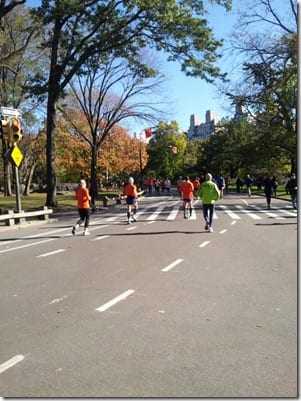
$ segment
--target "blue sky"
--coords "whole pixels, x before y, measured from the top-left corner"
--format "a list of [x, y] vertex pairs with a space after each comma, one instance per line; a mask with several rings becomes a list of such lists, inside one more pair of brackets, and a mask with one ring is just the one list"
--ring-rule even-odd
[[[199, 116], [202, 121], [205, 121], [205, 114], [208, 109], [212, 110], [214, 114], [220, 118], [234, 114], [234, 109], [228, 100], [222, 99], [215, 86], [204, 81], [198, 78], [186, 77], [180, 69], [180, 65], [176, 63], [165, 63], [165, 73], [169, 80], [169, 88], [168, 92], [174, 109], [172, 120], [178, 121], [181, 130], [186, 131], [190, 123], [190, 115], [195, 114]], [[232, 30], [235, 19], [234, 11], [227, 12], [222, 6], [208, 4], [207, 9], [208, 13], [205, 18], [209, 21], [208, 25], [212, 28], [214, 37], [219, 40], [223, 39], [226, 47], [228, 38]], [[225, 62], [222, 57], [219, 62], [224, 73]], [[233, 0], [233, 7], [235, 7], [236, 0]]]
[[[220, 118], [227, 117], [234, 117], [235, 109], [228, 98], [222, 97], [215, 86], [202, 80], [185, 76], [180, 70], [180, 66], [175, 63], [165, 63], [165, 73], [170, 78], [169, 89], [169, 95], [174, 108], [171, 119], [178, 121], [181, 130], [186, 131], [189, 127], [191, 114], [196, 114], [204, 122], [206, 110], [212, 110], [214, 114]], [[245, 0], [232, 0], [232, 10], [227, 12], [224, 7], [214, 4], [210, 4], [205, 0], [205, 2], [208, 13], [205, 17], [208, 21], [208, 25], [212, 28], [214, 36], [217, 40], [224, 39], [224, 46], [220, 51], [223, 55], [218, 64], [222, 72], [230, 72], [230, 77], [238, 79], [239, 67], [239, 57], [230, 56], [229, 51], [228, 52], [230, 36], [234, 29], [234, 25], [238, 23], [238, 10], [243, 9], [254, 13], [254, 7], [256, 2]], [[288, 22], [291, 15], [290, 7], [287, 1], [279, 0], [271, 0], [272, 5], [277, 11], [282, 21]], [[268, 28], [267, 35], [273, 35], [277, 28], [273, 28], [270, 24], [264, 26], [261, 22], [258, 26], [250, 25], [248, 29], [253, 33], [255, 29], [261, 31]]]

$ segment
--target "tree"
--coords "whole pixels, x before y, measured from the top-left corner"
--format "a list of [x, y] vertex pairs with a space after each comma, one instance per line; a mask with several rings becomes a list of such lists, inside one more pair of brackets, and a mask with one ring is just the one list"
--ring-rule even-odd
[[[297, 112], [297, 4], [292, 0], [286, 1], [287, 13], [277, 10], [275, 3], [270, 0], [259, 0], [256, 6], [252, 5], [251, 12], [241, 13], [239, 25], [239, 38], [235, 38], [233, 45], [238, 51], [249, 58], [243, 64], [244, 68], [242, 82], [230, 91], [228, 88], [228, 94], [235, 104], [240, 104], [244, 105], [257, 123], [256, 127], [257, 139], [257, 149], [269, 159], [269, 165], [272, 166], [280, 160], [285, 164], [290, 163], [291, 172], [296, 172], [297, 148], [297, 126], [296, 122]], [[250, 25], [257, 25], [260, 21], [262, 28], [260, 32], [250, 34]], [[263, 28], [273, 28], [273, 36]]]
[[[183, 174], [183, 167], [186, 144], [186, 135], [179, 132], [179, 128], [177, 122], [173, 121], [170, 123], [161, 122], [155, 129], [152, 137], [148, 144], [147, 151], [149, 158], [146, 170], [155, 172], [157, 177], [163, 178], [168, 177], [171, 179]], [[173, 152], [173, 146], [176, 151], [177, 152]]]
[[255, 141], [256, 137], [254, 133], [254, 124], [243, 119], [237, 120], [233, 119], [229, 121], [223, 119], [219, 124], [215, 132], [205, 142], [203, 152], [199, 160], [199, 168], [203, 175], [209, 170], [215, 176], [221, 174], [225, 176], [235, 177], [239, 172], [244, 171], [244, 172], [253, 171], [256, 166], [261, 165], [262, 160], [255, 147]]
[[38, 171], [36, 177], [41, 184], [46, 173], [43, 173], [43, 167], [45, 163], [45, 158], [46, 136], [45, 131], [40, 130], [37, 135], [25, 135], [22, 144], [22, 151], [25, 156], [20, 169], [20, 175], [23, 179], [25, 186], [23, 194], [25, 196], [29, 195], [31, 186], [37, 169]]
[[0, 7], [0, 20], [9, 13], [16, 7], [19, 5], [25, 4], [26, 0], [13, 0], [8, 2], [8, 4], [6, 4], [6, 0], [1, 0]]
[[[152, 48], [168, 53], [170, 61], [177, 61], [181, 64], [183, 72], [192, 76], [198, 76], [209, 81], [220, 73], [214, 65], [218, 57], [216, 51], [220, 43], [213, 38], [211, 29], [207, 28], [207, 22], [203, 17], [205, 9], [201, 0], [182, 1], [168, 0], [162, 1], [150, 0], [146, 3], [136, 0], [127, 1], [115, 0], [104, 2], [97, 0], [84, 1], [80, 0], [57, 0], [55, 3], [43, 0], [41, 6], [35, 10], [35, 14], [40, 18], [41, 26], [45, 32], [45, 39], [42, 46], [50, 51], [50, 62], [49, 75], [44, 84], [36, 87], [36, 93], [47, 93], [47, 206], [53, 206], [57, 204], [56, 195], [55, 146], [54, 147], [56, 106], [58, 100], [63, 94], [64, 90], [75, 74], [79, 73], [83, 65], [96, 54], [117, 56], [125, 58], [138, 68], [147, 70], [145, 65], [141, 65], [138, 55], [141, 48]], [[231, 0], [215, 0], [226, 7], [230, 7]]]
[[137, 176], [140, 171], [140, 163], [139, 156], [141, 151], [141, 156], [142, 170], [147, 163], [146, 144], [137, 138], [132, 138], [123, 128], [116, 125], [105, 139], [103, 142], [102, 149], [99, 156], [98, 167], [104, 171], [103, 178], [110, 177], [120, 181], [125, 180], [128, 175], [132, 175]]
[[[29, 13], [22, 7], [13, 7], [24, 3], [24, 1], [15, 1], [5, 6], [5, 2], [1, 2], [0, 9], [0, 44], [1, 48], [0, 63], [0, 78], [1, 82], [0, 91], [0, 100], [1, 106], [17, 108], [26, 103], [26, 86], [28, 83], [28, 77], [34, 64], [33, 57], [26, 57], [29, 53], [33, 54], [31, 44], [34, 37], [35, 39], [35, 30], [29, 17]], [[8, 163], [4, 158], [8, 146], [2, 137], [2, 155], [4, 162], [4, 192], [5, 196], [11, 195], [9, 167]]]
[[[108, 135], [115, 131], [115, 126], [128, 118], [133, 118], [153, 122], [163, 115], [162, 102], [149, 102], [148, 97], [158, 91], [163, 79], [152, 71], [151, 62], [148, 63], [148, 69], [147, 78], [143, 72], [134, 68], [125, 60], [112, 58], [95, 57], [92, 62], [85, 65], [84, 74], [73, 79], [70, 83], [71, 90], [69, 97], [64, 99], [64, 105], [58, 104], [58, 108], [89, 147], [91, 160], [90, 175], [91, 185], [97, 189], [97, 164], [98, 156], [101, 152], [101, 146]], [[83, 117], [80, 121], [74, 117], [79, 113]]]

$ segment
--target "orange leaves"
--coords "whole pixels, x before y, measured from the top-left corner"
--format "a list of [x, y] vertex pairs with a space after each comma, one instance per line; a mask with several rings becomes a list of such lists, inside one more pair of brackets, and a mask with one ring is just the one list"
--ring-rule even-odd
[[130, 136], [124, 128], [116, 126], [104, 141], [99, 152], [99, 166], [102, 167], [112, 174], [117, 174], [124, 173], [128, 174], [140, 170], [140, 150], [141, 152], [142, 165], [143, 167], [147, 164], [146, 144]]

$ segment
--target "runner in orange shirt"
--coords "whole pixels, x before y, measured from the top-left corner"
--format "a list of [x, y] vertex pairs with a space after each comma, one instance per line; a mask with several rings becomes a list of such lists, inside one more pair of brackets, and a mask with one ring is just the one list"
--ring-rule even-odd
[[[183, 207], [184, 217], [185, 219], [192, 216], [192, 206], [194, 187], [188, 176], [186, 176], [185, 179], [181, 185], [180, 184], [179, 191], [181, 192], [183, 201]], [[188, 214], [188, 207], [189, 209], [189, 217]]]
[[138, 199], [137, 188], [135, 184], [134, 186], [134, 178], [130, 177], [128, 182], [129, 183], [125, 185], [123, 194], [126, 196], [127, 212], [128, 224], [132, 223], [131, 222], [130, 218], [131, 216], [132, 208], [133, 206], [133, 210], [132, 221], [136, 221], [137, 217], [135, 216], [138, 208], [138, 204], [137, 199]]
[[80, 180], [80, 181], [77, 191], [76, 189], [75, 197], [77, 201], [78, 212], [80, 217], [75, 226], [73, 226], [72, 230], [72, 234], [75, 235], [76, 231], [83, 222], [84, 224], [84, 230], [83, 235], [90, 235], [90, 232], [88, 230], [90, 215], [90, 201], [91, 199], [88, 188], [86, 186], [86, 181], [84, 180]]

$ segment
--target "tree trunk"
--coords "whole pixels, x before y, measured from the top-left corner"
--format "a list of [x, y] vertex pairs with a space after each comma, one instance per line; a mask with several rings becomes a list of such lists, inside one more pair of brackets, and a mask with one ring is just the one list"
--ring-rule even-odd
[[30, 193], [30, 188], [33, 176], [34, 171], [36, 166], [36, 162], [33, 162], [29, 170], [29, 172], [28, 176], [26, 180], [25, 187], [23, 195], [26, 196], [28, 196]]
[[12, 195], [11, 183], [10, 176], [9, 166], [10, 162], [4, 157], [5, 154], [8, 149], [6, 142], [3, 139], [2, 141], [2, 145], [3, 153], [2, 151], [3, 162], [3, 166], [4, 186], [4, 196], [7, 197]]
[[297, 165], [296, 160], [297, 159], [293, 158], [291, 160], [291, 173], [290, 171], [291, 175], [293, 174], [296, 174], [297, 172]]
[[[49, 94], [47, 108], [47, 124], [46, 133], [47, 137], [46, 154], [46, 177], [47, 191], [46, 206], [51, 207], [57, 207], [56, 186], [56, 177], [55, 154], [55, 105], [56, 99], [54, 90], [50, 89]], [[51, 83], [49, 87], [51, 88]]]
[[91, 182], [91, 189], [92, 187], [97, 194], [98, 192], [98, 188], [97, 169], [97, 158], [98, 150], [96, 145], [95, 144], [92, 148], [91, 167], [90, 173], [91, 177], [90, 176]]

